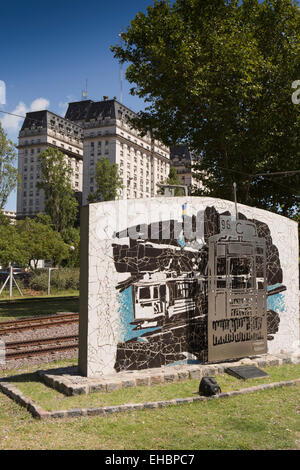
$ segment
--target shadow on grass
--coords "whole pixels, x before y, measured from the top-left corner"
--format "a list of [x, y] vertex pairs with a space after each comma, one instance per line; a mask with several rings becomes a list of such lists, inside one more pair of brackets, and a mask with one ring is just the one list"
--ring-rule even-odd
[[18, 318], [22, 318], [59, 313], [60, 312], [73, 312], [75, 313], [79, 311], [79, 301], [78, 297], [70, 298], [59, 297], [51, 299], [47, 298], [45, 299], [30, 301], [31, 300], [13, 302], [15, 301], [1, 302], [0, 305], [0, 322], [2, 317], [6, 319], [9, 318], [13, 319]]
[[0, 381], [9, 381], [9, 383], [16, 385], [25, 383], [29, 384], [30, 383], [40, 383], [40, 380], [38, 376], [35, 372], [31, 373], [25, 373], [13, 376], [5, 377], [1, 378]]

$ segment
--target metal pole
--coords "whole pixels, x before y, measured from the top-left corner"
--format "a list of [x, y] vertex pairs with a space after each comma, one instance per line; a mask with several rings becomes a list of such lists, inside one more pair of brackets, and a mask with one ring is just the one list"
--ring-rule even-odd
[[48, 295], [50, 295], [50, 284], [51, 272], [51, 268], [48, 268]]
[[19, 285], [18, 285], [16, 280], [14, 276], [13, 275], [13, 280], [21, 296], [23, 296], [23, 294], [19, 287]]
[[9, 275], [8, 275], [3, 285], [0, 290], [0, 295], [1, 295], [10, 277]]
[[237, 200], [237, 194], [236, 189], [237, 191], [237, 186], [235, 182], [233, 184], [234, 192], [234, 196], [235, 208], [236, 216], [236, 220], [238, 220], [238, 215]]
[[13, 269], [11, 265], [11, 263], [9, 267], [10, 272], [9, 277], [10, 275], [9, 282], [9, 295], [10, 299], [12, 297], [13, 281]]

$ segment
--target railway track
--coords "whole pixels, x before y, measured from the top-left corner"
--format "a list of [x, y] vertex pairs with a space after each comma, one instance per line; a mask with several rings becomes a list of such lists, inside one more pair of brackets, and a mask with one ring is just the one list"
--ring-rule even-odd
[[0, 337], [11, 333], [15, 333], [30, 329], [35, 330], [35, 329], [55, 327], [59, 326], [66, 325], [73, 323], [78, 323], [79, 319], [79, 313], [66, 313], [60, 314], [33, 318], [16, 320], [12, 321], [0, 322]]
[[5, 355], [6, 360], [18, 359], [23, 358], [29, 358], [34, 356], [52, 353], [74, 349], [78, 348], [78, 335], [73, 335], [71, 336], [67, 336], [47, 338], [12, 342], [7, 342], [5, 345], [6, 354]]

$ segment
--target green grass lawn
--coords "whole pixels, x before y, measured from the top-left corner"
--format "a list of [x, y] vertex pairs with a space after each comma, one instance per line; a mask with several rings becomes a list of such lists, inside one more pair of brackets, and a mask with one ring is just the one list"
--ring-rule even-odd
[[[37, 421], [25, 410], [0, 393], [0, 449], [146, 449], [150, 450], [245, 449], [300, 449], [300, 386], [294, 386], [269, 390], [222, 399], [152, 410], [135, 411], [102, 417], [69, 418], [62, 420]], [[23, 368], [22, 370], [1, 372], [1, 376], [19, 373], [19, 378], [14, 381], [16, 386], [48, 410], [90, 406], [108, 405], [134, 402], [151, 401], [190, 396], [197, 392], [199, 381], [192, 381], [149, 387], [141, 387], [121, 390], [105, 394], [95, 393], [88, 396], [67, 397], [45, 386], [37, 381], [34, 372], [37, 368], [49, 368], [49, 364]], [[300, 365], [286, 365], [281, 367], [272, 367], [264, 369], [270, 374], [269, 378], [241, 381], [225, 374], [217, 376], [217, 380], [223, 391], [234, 390], [258, 384], [300, 378]], [[57, 361], [54, 366], [73, 365], [77, 360]]]
[[76, 293], [65, 292], [58, 295], [39, 298], [28, 298], [8, 301], [0, 299], [0, 322], [3, 321], [11, 320], [42, 315], [54, 314], [58, 312], [79, 312], [79, 305], [78, 292]]
[[26, 410], [20, 407], [5, 396], [0, 394], [0, 449], [126, 449], [171, 450], [230, 449], [298, 449], [300, 440], [299, 425], [300, 415], [299, 396], [300, 386], [266, 391], [219, 400], [215, 400], [155, 410], [146, 410], [108, 416], [59, 420], [39, 421], [33, 419]]

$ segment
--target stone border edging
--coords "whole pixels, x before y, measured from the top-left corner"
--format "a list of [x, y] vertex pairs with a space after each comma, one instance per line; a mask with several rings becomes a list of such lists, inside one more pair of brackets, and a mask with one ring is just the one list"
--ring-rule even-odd
[[147, 409], [156, 409], [166, 407], [192, 403], [200, 401], [206, 401], [214, 399], [223, 398], [251, 393], [259, 391], [300, 384], [300, 378], [288, 381], [276, 382], [269, 384], [264, 384], [242, 389], [235, 391], [222, 393], [211, 397], [197, 396], [198, 397], [179, 398], [170, 400], [154, 402], [148, 402], [137, 404], [129, 404], [92, 408], [78, 408], [66, 410], [61, 410], [50, 412], [46, 411], [39, 406], [32, 400], [25, 397], [15, 386], [8, 382], [0, 381], [0, 390], [10, 398], [25, 408], [31, 413], [33, 417], [41, 419], [58, 418], [67, 418], [89, 416], [97, 416], [101, 415], [106, 416], [114, 413], [125, 412]]
[[6, 381], [0, 380], [0, 390], [6, 395], [14, 401], [27, 409], [31, 413], [33, 417], [37, 418], [42, 419], [49, 417], [49, 412], [45, 411], [32, 400], [24, 396], [21, 391], [12, 384]]
[[97, 379], [88, 379], [77, 376], [73, 378], [68, 372], [69, 367], [65, 367], [52, 370], [39, 370], [36, 372], [40, 379], [48, 386], [67, 396], [72, 396], [97, 392], [102, 392], [106, 393], [120, 389], [139, 386], [149, 386], [167, 383], [171, 383], [194, 379], [199, 380], [203, 377], [208, 376], [213, 376], [224, 373], [226, 367], [231, 367], [245, 365], [255, 365], [258, 367], [277, 366], [292, 363], [291, 358], [287, 355], [270, 355], [268, 354], [250, 359], [246, 358], [240, 360], [215, 364], [195, 365], [189, 365], [162, 368], [141, 370], [137, 371], [127, 371]]

